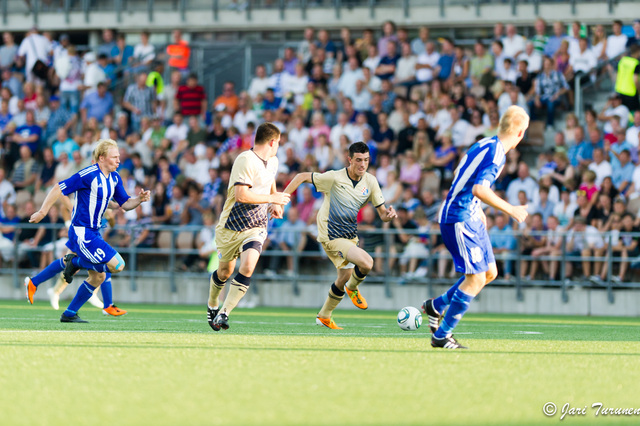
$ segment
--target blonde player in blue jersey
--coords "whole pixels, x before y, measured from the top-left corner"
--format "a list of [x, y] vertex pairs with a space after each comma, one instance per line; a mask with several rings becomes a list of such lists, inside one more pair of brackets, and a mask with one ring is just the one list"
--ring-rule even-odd
[[[497, 275], [495, 259], [486, 227], [486, 219], [480, 203], [484, 203], [507, 214], [519, 222], [523, 222], [527, 216], [527, 206], [513, 206], [496, 195], [491, 188], [504, 166], [507, 152], [516, 147], [522, 139], [529, 124], [529, 117], [522, 107], [510, 106], [500, 120], [497, 136], [486, 138], [472, 145], [460, 162], [456, 170], [451, 188], [440, 209], [439, 217], [442, 239], [453, 258], [456, 271], [464, 274], [457, 283], [439, 297], [425, 301], [422, 307], [428, 317], [430, 330], [433, 334], [431, 341], [433, 347], [451, 349], [467, 349], [453, 337], [452, 332], [469, 307], [470, 303], [486, 284], [494, 280]], [[442, 315], [447, 307], [446, 314]]]
[[102, 218], [112, 199], [125, 210], [133, 210], [143, 202], [149, 201], [151, 192], [144, 190], [136, 197], [130, 197], [124, 188], [121, 177], [116, 171], [120, 163], [119, 147], [114, 140], [104, 139], [98, 142], [93, 154], [95, 164], [83, 169], [69, 178], [54, 185], [47, 195], [40, 210], [34, 213], [30, 219], [30, 223], [38, 223], [46, 216], [49, 210], [62, 195], [76, 194], [67, 247], [73, 252], [62, 259], [56, 260], [34, 277], [24, 279], [28, 301], [33, 305], [33, 297], [39, 284], [64, 271], [67, 282], [71, 282], [73, 274], [83, 268], [88, 270], [89, 276], [79, 288], [71, 303], [59, 318], [61, 322], [87, 323], [76, 314], [91, 296], [96, 288], [104, 282], [106, 272], [119, 273], [124, 269], [125, 263], [119, 253], [104, 241], [100, 232]]
[[316, 323], [332, 329], [341, 329], [332, 318], [332, 312], [347, 294], [355, 306], [361, 309], [367, 309], [368, 305], [358, 288], [373, 267], [373, 260], [367, 252], [358, 247], [357, 228], [357, 213], [366, 203], [372, 202], [382, 220], [388, 222], [397, 216], [393, 206], [387, 208], [377, 180], [373, 175], [367, 173], [370, 157], [368, 146], [362, 142], [356, 142], [349, 147], [348, 156], [349, 166], [343, 169], [328, 171], [324, 173], [301, 173], [295, 176], [285, 190], [285, 193], [291, 194], [303, 183], [312, 183], [316, 190], [324, 194], [324, 200], [317, 216], [318, 238], [329, 258], [337, 269], [337, 280], [330, 286], [329, 294], [316, 319]]

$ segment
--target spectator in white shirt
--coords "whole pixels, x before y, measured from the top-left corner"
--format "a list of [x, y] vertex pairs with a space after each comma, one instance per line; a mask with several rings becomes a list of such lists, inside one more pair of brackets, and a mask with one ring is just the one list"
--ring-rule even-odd
[[26, 36], [18, 48], [17, 56], [22, 59], [25, 66], [26, 78], [27, 82], [39, 82], [39, 84], [45, 84], [33, 74], [32, 70], [37, 61], [39, 60], [47, 64], [49, 56], [52, 52], [51, 42], [47, 38], [40, 34], [38, 32], [37, 28], [34, 28], [27, 32]]
[[633, 125], [627, 129], [626, 134], [625, 140], [633, 146], [636, 147], [640, 147], [640, 143], [639, 139], [640, 133], [640, 110], [634, 112], [633, 119]]
[[416, 78], [419, 83], [429, 83], [433, 78], [433, 69], [437, 66], [440, 56], [440, 54], [436, 51], [434, 42], [430, 41], [426, 43], [425, 51], [417, 57], [415, 69], [416, 69]]
[[610, 163], [605, 158], [604, 152], [602, 148], [595, 148], [593, 151], [593, 162], [588, 166], [589, 170], [593, 171], [596, 175], [595, 183], [599, 188], [602, 184], [602, 182], [606, 177], [610, 177], [612, 174], [612, 167]]
[[310, 135], [309, 129], [304, 126], [304, 118], [297, 116], [294, 121], [294, 126], [288, 133], [288, 139], [293, 145], [294, 152], [298, 153], [303, 152]]
[[416, 79], [416, 72], [417, 56], [413, 55], [410, 44], [408, 43], [401, 43], [401, 56], [398, 60], [393, 78], [394, 84], [402, 84], [409, 87]]
[[258, 117], [255, 111], [251, 109], [251, 101], [247, 92], [241, 92], [238, 98], [238, 110], [233, 118], [233, 126], [237, 128], [240, 133], [245, 133], [247, 130], [247, 123], [253, 122], [256, 127], [260, 124]]
[[598, 120], [605, 122], [603, 129], [606, 135], [607, 134], [613, 133], [613, 128], [609, 121], [614, 115], [620, 117], [620, 124], [622, 128], [626, 128], [628, 123], [629, 110], [626, 106], [622, 104], [622, 100], [619, 94], [616, 93], [611, 96], [598, 116]]
[[255, 76], [251, 80], [248, 90], [249, 95], [250, 95], [252, 100], [255, 100], [258, 95], [264, 95], [269, 86], [269, 78], [266, 74], [266, 69], [264, 64], [258, 64], [255, 69]]
[[355, 92], [356, 81], [362, 80], [364, 76], [363, 71], [358, 65], [358, 61], [356, 57], [351, 57], [348, 59], [348, 63], [342, 74], [338, 83], [338, 89], [342, 96], [351, 98]]
[[131, 72], [139, 72], [144, 70], [148, 70], [149, 65], [155, 58], [155, 47], [149, 43], [149, 32], [145, 31], [140, 34], [140, 43], [136, 44], [134, 48], [132, 59], [133, 60], [132, 64], [135, 68]]
[[510, 106], [515, 105], [522, 107], [526, 111], [528, 112], [528, 107], [525, 96], [521, 93], [519, 91], [515, 85], [510, 82], [505, 81], [505, 89], [503, 93], [499, 96], [498, 101], [498, 106], [499, 114], [502, 116]]
[[4, 168], [0, 168], [0, 215], [4, 215], [3, 207], [7, 204], [14, 204], [16, 200], [16, 193], [15, 189], [13, 185], [10, 181], [6, 179], [6, 173]]
[[189, 129], [188, 125], [184, 122], [182, 114], [176, 111], [173, 118], [173, 123], [166, 129], [165, 134], [165, 138], [171, 142], [173, 148], [175, 149], [181, 141], [186, 140]]
[[498, 40], [494, 40], [491, 45], [492, 53], [494, 60], [494, 73], [499, 79], [504, 73], [504, 60], [508, 57], [504, 54], [504, 50], [502, 42]]
[[506, 194], [508, 202], [514, 205], [520, 205], [518, 198], [518, 192], [523, 191], [526, 193], [528, 202], [533, 202], [535, 194], [538, 190], [538, 185], [533, 178], [530, 177], [529, 172], [529, 168], [527, 164], [523, 162], [518, 163], [517, 178], [508, 185]]
[[378, 53], [377, 45], [371, 44], [368, 49], [368, 57], [363, 62], [362, 66], [368, 68], [374, 73], [376, 68], [377, 68], [381, 58]]
[[619, 20], [614, 20], [612, 28], [614, 34], [607, 36], [606, 51], [607, 59], [611, 59], [621, 54], [625, 51], [626, 45], [628, 40], [627, 36], [621, 33], [622, 27], [622, 22]]
[[368, 111], [370, 108], [371, 95], [367, 89], [363, 80], [357, 80], [356, 85], [355, 92], [351, 98], [353, 102], [354, 109], [359, 112]]
[[588, 48], [588, 40], [585, 38], [579, 38], [579, 47], [578, 51], [570, 56], [569, 61], [570, 70], [575, 75], [581, 73], [584, 75], [588, 74], [597, 64], [597, 59], [594, 54], [593, 51]]
[[509, 23], [506, 27], [506, 36], [501, 39], [504, 48], [504, 52], [505, 56], [513, 59], [517, 58], [519, 54], [525, 50], [525, 41], [524, 37], [518, 34], [515, 25]]
[[308, 76], [305, 73], [304, 65], [300, 62], [295, 65], [295, 75], [287, 75], [285, 79], [284, 86], [285, 98], [293, 97], [295, 105], [302, 105], [304, 98], [304, 96], [307, 92], [307, 84], [309, 80]]
[[84, 82], [85, 96], [89, 91], [94, 91], [97, 87], [98, 83], [105, 82], [107, 81], [107, 77], [104, 71], [97, 62], [97, 58], [95, 52], [87, 52], [83, 58], [86, 64], [84, 75]]
[[528, 65], [526, 70], [530, 73], [538, 73], [542, 68], [542, 55], [539, 50], [535, 50], [533, 42], [530, 41], [525, 44], [525, 51], [518, 56], [518, 61], [526, 60]]
[[347, 115], [344, 112], [338, 113], [337, 124], [332, 127], [329, 138], [335, 152], [341, 152], [341, 146], [340, 139], [342, 135], [346, 135], [349, 139], [349, 140], [353, 141], [354, 131], [353, 125], [349, 123]]

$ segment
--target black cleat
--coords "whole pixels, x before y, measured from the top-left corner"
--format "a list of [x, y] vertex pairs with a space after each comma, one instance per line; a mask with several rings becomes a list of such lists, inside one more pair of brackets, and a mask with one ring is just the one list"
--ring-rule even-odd
[[216, 316], [213, 322], [212, 329], [215, 325], [216, 326], [220, 329], [226, 330], [229, 329], [229, 323], [228, 321], [229, 319], [227, 314], [223, 312], [219, 312]]
[[428, 318], [429, 326], [431, 333], [434, 334], [437, 330], [439, 328], [440, 322], [442, 318], [442, 314], [435, 309], [433, 305], [433, 298], [425, 301], [422, 305], [422, 311], [426, 314]]
[[444, 338], [439, 339], [434, 336], [432, 336], [431, 342], [431, 346], [435, 348], [454, 349], [468, 349], [468, 347], [462, 345], [451, 335]]
[[60, 318], [60, 322], [69, 323], [88, 323], [88, 321], [84, 320], [81, 319], [77, 314], [72, 317], [65, 316], [63, 313]]
[[220, 326], [214, 322], [215, 319], [218, 314], [219, 310], [220, 309], [212, 309], [208, 307], [207, 308], [207, 321], [210, 326], [214, 331], [218, 331], [220, 330]]
[[63, 271], [63, 277], [67, 283], [72, 283], [74, 274], [80, 269], [72, 264], [72, 259], [77, 256], [72, 253], [65, 255], [63, 259], [64, 259], [65, 267]]

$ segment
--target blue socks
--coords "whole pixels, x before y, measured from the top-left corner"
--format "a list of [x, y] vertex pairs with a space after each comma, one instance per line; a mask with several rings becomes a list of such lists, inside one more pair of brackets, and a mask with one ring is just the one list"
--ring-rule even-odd
[[104, 281], [101, 285], [101, 290], [104, 306], [105, 309], [113, 304], [112, 287], [111, 277], [111, 273], [107, 272], [106, 277]]
[[77, 314], [78, 310], [86, 303], [93, 293], [96, 287], [91, 286], [86, 280], [80, 286], [77, 292], [72, 301], [64, 312], [63, 315], [68, 317], [72, 317]]
[[451, 334], [453, 329], [455, 328], [462, 317], [468, 309], [471, 301], [473, 300], [474, 296], [467, 294], [458, 288], [454, 293], [449, 308], [442, 321], [438, 330], [434, 333], [434, 337], [440, 339], [444, 338]]
[[444, 294], [434, 299], [433, 304], [434, 308], [440, 313], [444, 312], [444, 309], [450, 304], [454, 294], [464, 280], [466, 275], [462, 275], [460, 279], [448, 290]]
[[32, 283], [37, 287], [42, 283], [47, 281], [55, 276], [64, 270], [64, 262], [62, 258], [55, 260], [43, 270], [35, 276], [31, 278]]
[[106, 264], [95, 264], [80, 258], [81, 257], [74, 257], [72, 260], [72, 264], [77, 267], [84, 269], [93, 270], [97, 272], [109, 272], [108, 268]]

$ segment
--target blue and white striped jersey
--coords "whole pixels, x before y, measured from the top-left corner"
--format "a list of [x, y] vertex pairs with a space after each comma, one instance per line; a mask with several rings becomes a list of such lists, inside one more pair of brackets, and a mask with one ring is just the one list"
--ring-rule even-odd
[[123, 186], [122, 180], [117, 172], [111, 172], [107, 177], [100, 171], [99, 166], [95, 164], [82, 170], [63, 181], [59, 182], [59, 187], [64, 195], [68, 195], [75, 192], [76, 194], [72, 216], [72, 225], [97, 230], [101, 227], [102, 218], [105, 211], [108, 207], [109, 201], [113, 198], [118, 204], [122, 205], [130, 198]]
[[470, 220], [480, 219], [480, 200], [472, 194], [473, 186], [477, 184], [489, 187], [493, 185], [505, 165], [506, 159], [504, 148], [496, 136], [483, 139], [473, 145], [462, 159], [457, 167], [451, 189], [441, 207], [439, 215], [439, 223], [455, 223]]

